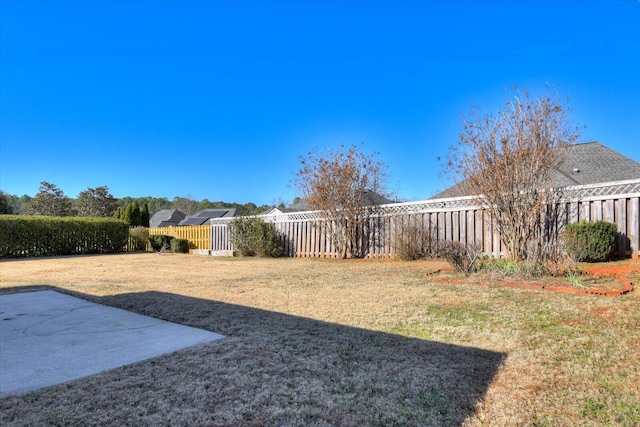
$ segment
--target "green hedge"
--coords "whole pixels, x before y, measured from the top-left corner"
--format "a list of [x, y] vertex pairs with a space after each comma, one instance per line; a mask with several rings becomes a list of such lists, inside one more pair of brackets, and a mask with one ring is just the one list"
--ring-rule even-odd
[[604, 221], [598, 221], [594, 222], [583, 222], [566, 225], [563, 234], [563, 240], [566, 252], [573, 260], [578, 261], [596, 262], [609, 260], [612, 257], [616, 248], [617, 236], [617, 228], [616, 224]]
[[230, 222], [230, 238], [235, 247], [236, 251], [243, 256], [278, 257], [283, 255], [283, 242], [278, 232], [272, 224], [266, 222], [260, 218], [254, 217], [239, 217]]
[[129, 238], [129, 226], [122, 221], [109, 218], [56, 217], [16, 215], [0, 215], [0, 257], [6, 258], [108, 253], [123, 252]]
[[173, 236], [165, 235], [149, 235], [149, 242], [153, 250], [157, 252], [161, 250], [166, 244], [169, 248], [171, 246], [171, 242], [174, 238]]
[[189, 242], [187, 239], [173, 238], [170, 243], [171, 250], [175, 253], [189, 253]]

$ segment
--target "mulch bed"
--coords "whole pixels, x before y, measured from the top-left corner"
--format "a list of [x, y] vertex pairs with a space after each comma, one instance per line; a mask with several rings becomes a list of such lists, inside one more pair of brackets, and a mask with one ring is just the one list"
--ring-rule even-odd
[[581, 287], [563, 284], [568, 280], [565, 278], [553, 281], [546, 280], [542, 283], [528, 279], [523, 279], [516, 282], [507, 282], [508, 278], [501, 278], [497, 280], [492, 277], [489, 281], [485, 278], [477, 279], [453, 279], [448, 275], [440, 276], [441, 270], [425, 275], [430, 277], [432, 281], [452, 284], [471, 284], [483, 286], [498, 286], [573, 294], [608, 296], [621, 296], [632, 292], [634, 288], [633, 283], [630, 278], [631, 275], [640, 273], [640, 268], [636, 265], [608, 265], [606, 266], [589, 266], [584, 269], [584, 273], [592, 278], [596, 277], [595, 282], [602, 282], [590, 287]]

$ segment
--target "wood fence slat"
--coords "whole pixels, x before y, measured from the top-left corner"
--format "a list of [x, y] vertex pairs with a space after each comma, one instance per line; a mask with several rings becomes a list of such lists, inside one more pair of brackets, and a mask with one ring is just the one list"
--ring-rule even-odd
[[475, 238], [474, 240], [476, 245], [480, 248], [484, 248], [483, 236], [484, 236], [483, 232], [484, 228], [483, 219], [483, 210], [478, 209], [474, 211], [474, 224]]
[[459, 213], [459, 234], [458, 241], [462, 244], [466, 246], [467, 242], [468, 242], [467, 237], [467, 219], [468, 211], [462, 209]]
[[580, 222], [585, 221], [591, 221], [592, 216], [591, 215], [591, 202], [589, 201], [583, 201], [581, 204], [581, 208], [580, 212], [581, 214], [579, 220]]
[[633, 257], [636, 258], [640, 257], [640, 197], [634, 197], [630, 199], [629, 226], [628, 239], [629, 237]]
[[627, 226], [627, 219], [626, 212], [627, 198], [623, 199], [616, 199], [616, 214], [615, 222], [617, 226], [618, 230], [618, 254], [627, 254], [628, 247], [627, 242], [628, 237]]
[[578, 202], [571, 202], [569, 206], [569, 216], [568, 223], [575, 223], [579, 222], [579, 206]]
[[488, 254], [492, 254], [493, 250], [492, 245], [493, 241], [492, 237], [493, 233], [493, 225], [491, 216], [487, 210], [483, 210], [484, 222], [483, 221], [484, 231], [484, 253]]
[[603, 219], [603, 204], [602, 200], [594, 200], [592, 204], [592, 220], [595, 221], [599, 221]]
[[451, 240], [457, 242], [461, 241], [460, 240], [460, 227], [459, 223], [460, 213], [456, 211], [450, 213], [451, 219]]
[[603, 220], [613, 223], [615, 223], [614, 202], [616, 202], [612, 199], [604, 201], [603, 206]]

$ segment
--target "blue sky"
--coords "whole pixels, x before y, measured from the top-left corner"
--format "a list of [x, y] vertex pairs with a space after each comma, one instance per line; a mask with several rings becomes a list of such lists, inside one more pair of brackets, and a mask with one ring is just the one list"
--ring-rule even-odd
[[88, 187], [107, 185], [114, 196], [184, 197], [262, 204], [291, 200], [297, 194], [291, 184], [299, 165], [298, 157], [315, 148], [320, 150], [364, 142], [364, 152], [379, 152], [391, 175], [390, 187], [401, 200], [424, 200], [448, 185], [440, 176], [442, 164], [438, 161], [457, 140], [463, 115], [475, 104], [493, 113], [513, 95], [504, 91], [514, 83], [544, 96], [547, 84], [555, 85], [561, 97], [570, 99], [572, 121], [583, 128], [581, 141], [598, 141], [640, 162], [640, 1], [616, 1], [254, 1], [0, 0], [0, 189], [10, 194], [36, 195], [40, 181], [52, 182], [72, 198]]

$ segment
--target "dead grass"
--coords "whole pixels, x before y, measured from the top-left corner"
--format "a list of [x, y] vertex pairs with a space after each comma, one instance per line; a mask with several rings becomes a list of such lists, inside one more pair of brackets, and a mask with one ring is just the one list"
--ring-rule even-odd
[[[105, 304], [227, 335], [225, 340], [188, 349], [62, 385], [0, 400], [0, 425], [206, 425], [227, 426], [362, 425], [640, 425], [640, 301], [638, 290], [619, 298], [570, 295], [501, 287], [446, 283], [457, 277], [445, 264], [431, 261], [406, 262], [392, 261], [296, 259], [227, 259], [182, 255], [133, 254], [2, 261], [0, 265], [0, 289], [2, 293], [51, 288]], [[640, 261], [629, 261], [632, 278], [635, 284], [640, 278]]]

